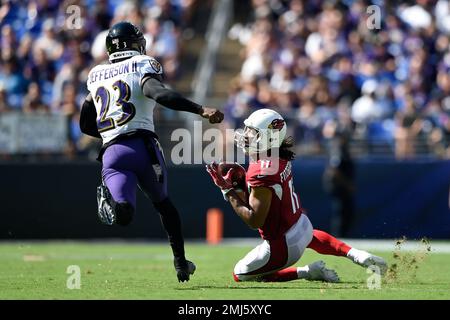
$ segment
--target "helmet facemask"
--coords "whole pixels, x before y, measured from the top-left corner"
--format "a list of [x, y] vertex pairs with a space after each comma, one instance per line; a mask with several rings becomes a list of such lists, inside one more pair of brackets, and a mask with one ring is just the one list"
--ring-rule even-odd
[[277, 147], [280, 145], [275, 141], [279, 140], [279, 132], [274, 130], [268, 129], [262, 129], [256, 128], [249, 126], [245, 126], [243, 130], [241, 129], [236, 130], [234, 139], [237, 147], [243, 150], [245, 154], [260, 154], [269, 150], [275, 147]]
[[243, 130], [239, 129], [235, 131], [235, 137], [234, 139], [237, 147], [242, 149], [246, 154], [253, 153], [256, 151], [260, 140], [261, 140], [261, 134], [259, 129], [250, 127], [246, 125]]

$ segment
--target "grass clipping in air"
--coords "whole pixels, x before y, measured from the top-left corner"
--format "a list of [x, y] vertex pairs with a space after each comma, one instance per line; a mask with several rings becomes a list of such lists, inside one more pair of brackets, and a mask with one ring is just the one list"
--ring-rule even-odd
[[389, 266], [383, 281], [387, 284], [400, 283], [404, 284], [407, 283], [414, 283], [416, 280], [417, 273], [431, 250], [431, 245], [429, 239], [423, 238], [420, 241], [420, 247], [416, 250], [408, 251], [403, 248], [407, 241], [406, 236], [396, 241], [395, 248], [392, 254], [393, 259]]

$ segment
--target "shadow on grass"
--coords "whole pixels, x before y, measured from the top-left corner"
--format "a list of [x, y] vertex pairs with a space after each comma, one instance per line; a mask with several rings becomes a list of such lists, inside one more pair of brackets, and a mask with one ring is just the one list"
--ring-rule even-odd
[[192, 290], [216, 289], [223, 290], [248, 290], [263, 289], [265, 290], [269, 289], [278, 290], [326, 290], [330, 289], [333, 290], [338, 290], [361, 289], [365, 288], [364, 284], [360, 282], [354, 281], [348, 281], [335, 284], [327, 283], [319, 284], [309, 284], [298, 283], [298, 285], [292, 285], [288, 286], [284, 285], [243, 285], [241, 286], [237, 284], [235, 286], [219, 285], [198, 285], [190, 287], [183, 287], [175, 288], [175, 290], [187, 291]]

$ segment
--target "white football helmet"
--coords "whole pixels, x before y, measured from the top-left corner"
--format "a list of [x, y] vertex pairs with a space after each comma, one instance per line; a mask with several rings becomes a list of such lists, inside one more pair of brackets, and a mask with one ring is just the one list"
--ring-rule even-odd
[[281, 145], [286, 135], [287, 126], [282, 116], [278, 113], [270, 109], [261, 109], [252, 113], [244, 122], [244, 130], [237, 130], [235, 133], [235, 144], [247, 154], [254, 154], [266, 151], [273, 148], [279, 148]]

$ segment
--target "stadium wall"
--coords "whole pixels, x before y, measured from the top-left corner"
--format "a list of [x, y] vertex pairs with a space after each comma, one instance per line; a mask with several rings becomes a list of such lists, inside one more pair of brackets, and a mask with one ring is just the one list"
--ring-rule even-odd
[[[100, 167], [98, 163], [83, 162], [79, 163], [44, 163], [28, 164], [0, 163], [0, 217], [0, 239], [71, 239], [94, 238], [165, 238], [159, 219], [149, 200], [138, 191], [137, 212], [134, 220], [129, 227], [105, 227], [96, 220], [96, 190], [100, 177]], [[358, 238], [394, 238], [404, 236], [411, 238], [450, 238], [450, 216], [449, 201], [450, 179], [450, 161], [409, 161], [375, 160], [357, 161], [357, 177], [356, 218], [349, 237]], [[206, 211], [213, 206], [224, 210], [224, 237], [258, 237], [257, 232], [247, 228], [222, 199], [220, 192], [213, 185], [203, 166], [170, 167], [169, 174], [169, 187], [171, 196], [181, 213], [186, 238], [204, 238], [206, 233]], [[301, 160], [294, 161], [293, 167], [296, 189], [300, 194], [303, 205], [308, 211], [308, 215], [316, 228], [330, 231], [331, 201], [322, 188], [322, 174], [326, 164], [325, 160]]]

